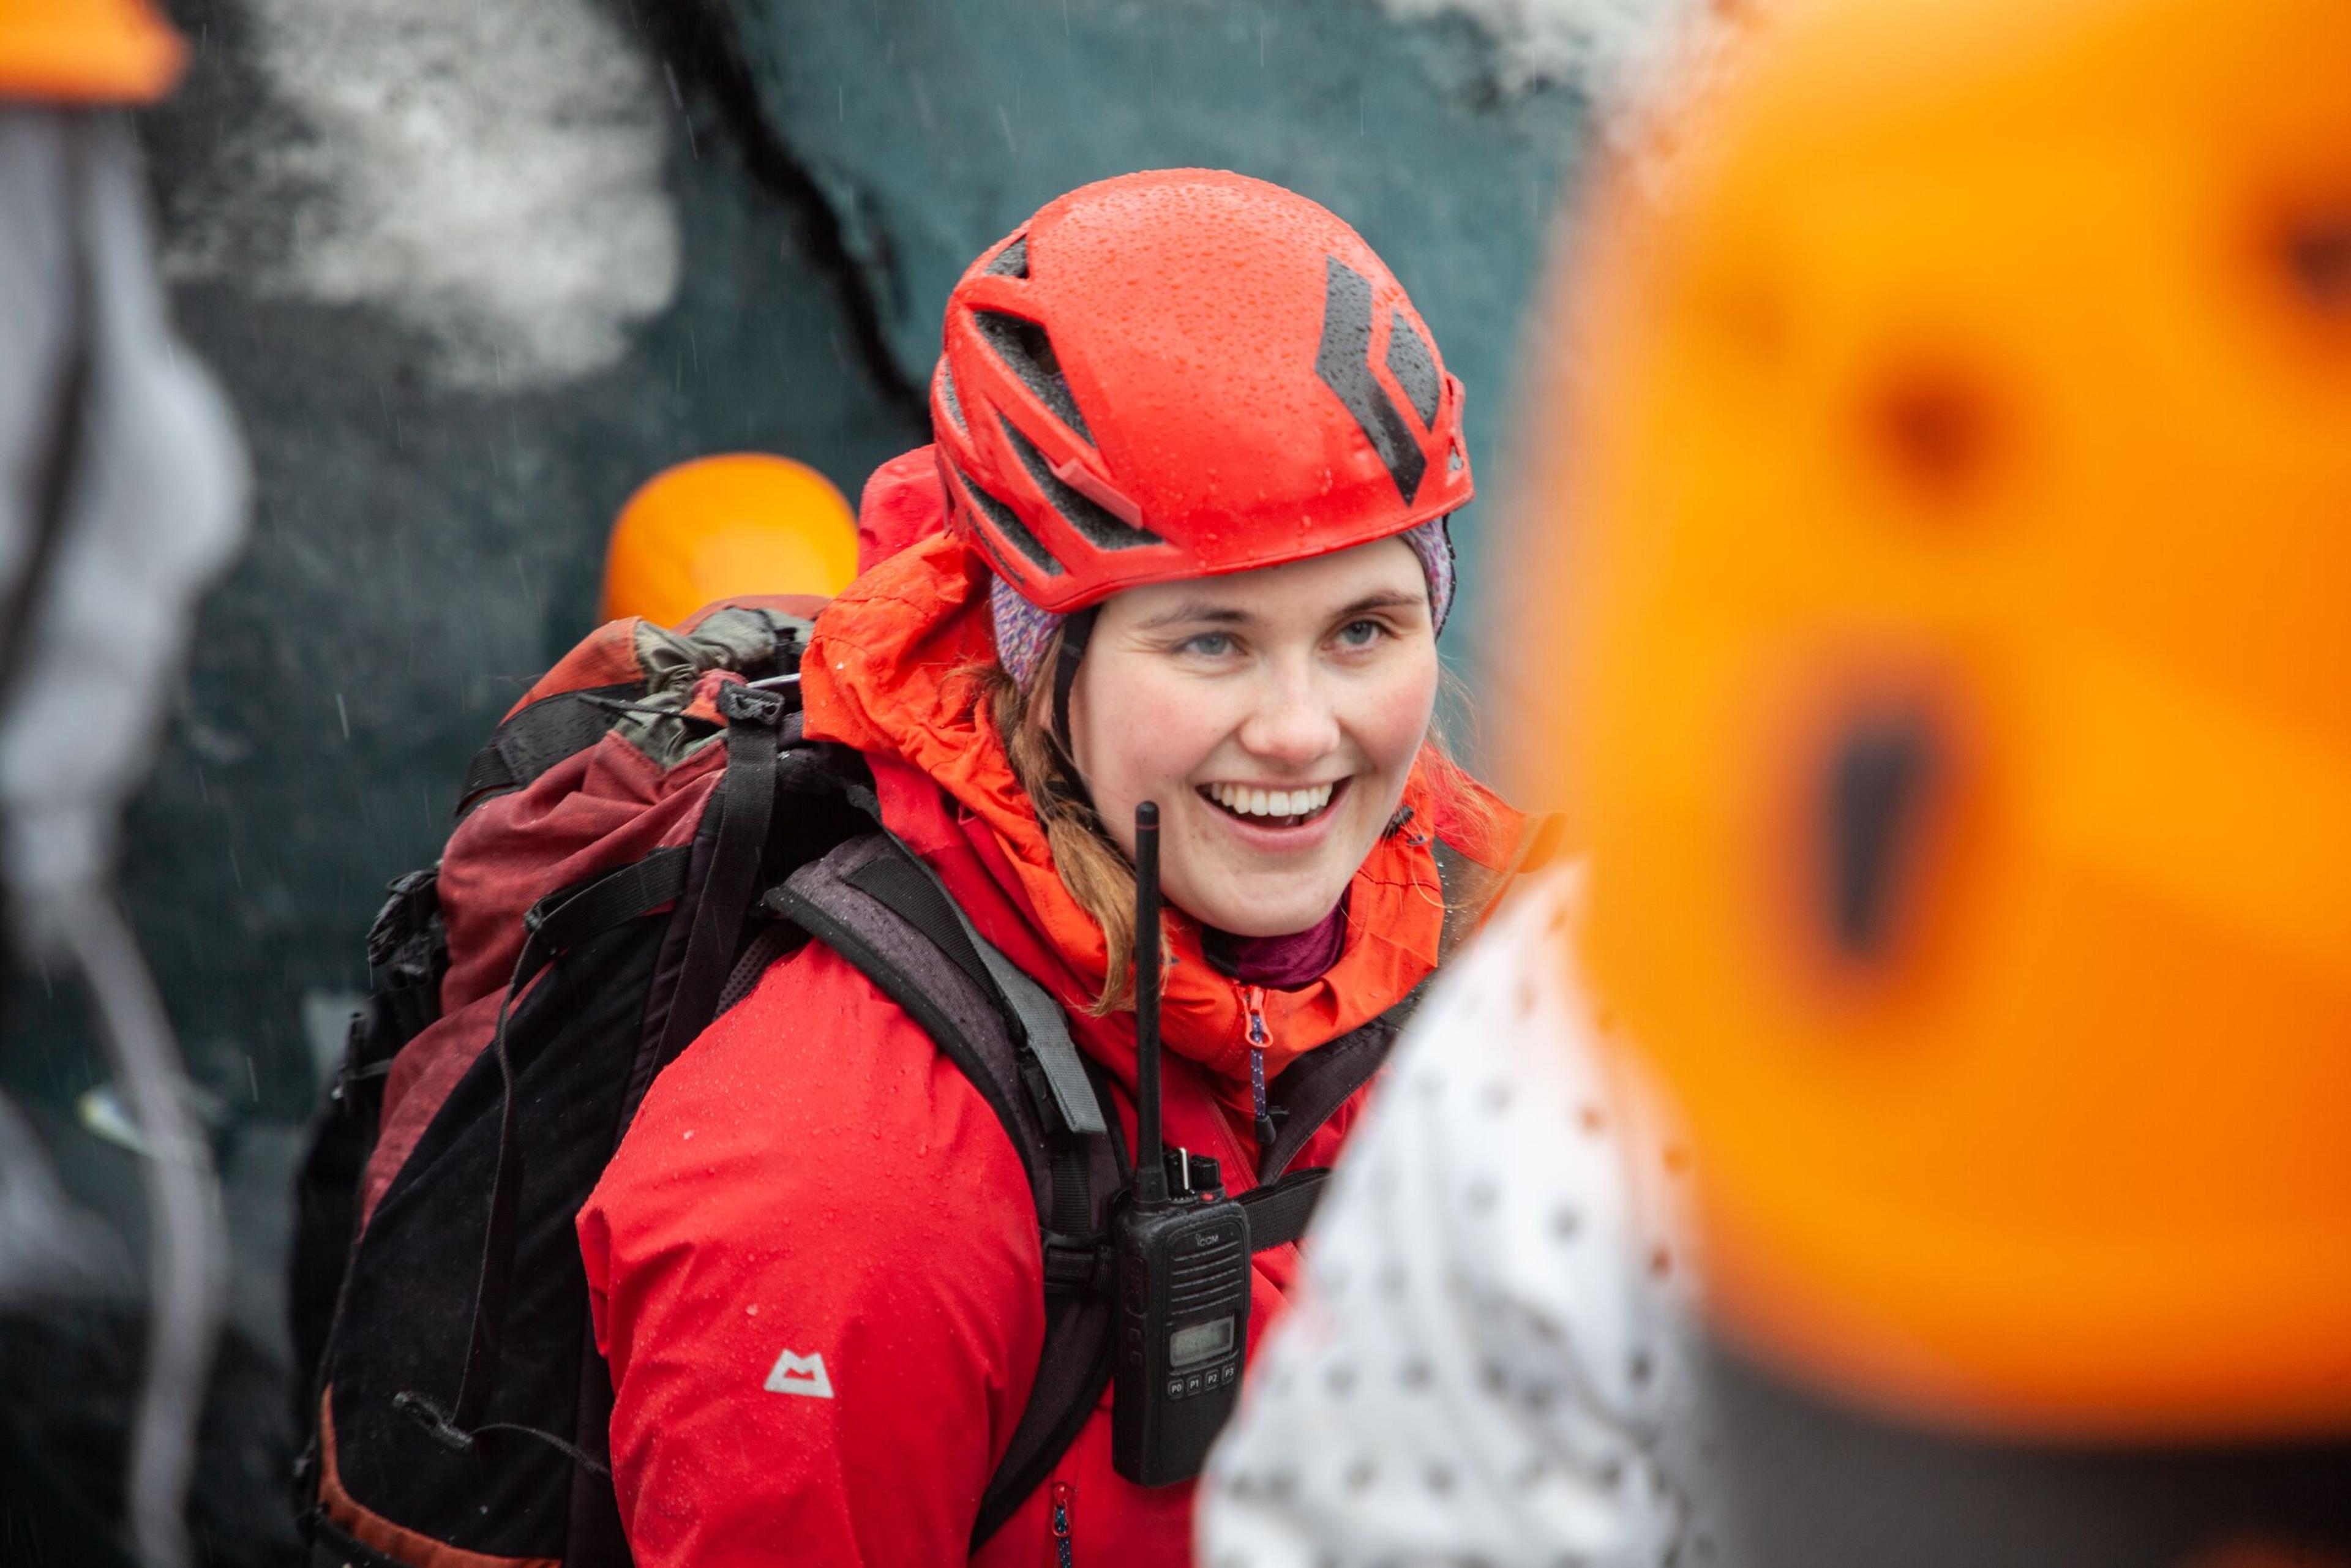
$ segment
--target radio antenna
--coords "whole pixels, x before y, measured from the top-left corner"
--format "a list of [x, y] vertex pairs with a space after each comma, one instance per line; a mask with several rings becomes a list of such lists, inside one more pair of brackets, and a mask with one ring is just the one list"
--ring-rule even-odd
[[1135, 1169], [1135, 1202], [1142, 1207], [1163, 1206], [1169, 1202], [1161, 1124], [1161, 924], [1159, 871], [1159, 807], [1154, 801], [1139, 803], [1135, 817], [1136, 893], [1134, 937], [1138, 1144]]

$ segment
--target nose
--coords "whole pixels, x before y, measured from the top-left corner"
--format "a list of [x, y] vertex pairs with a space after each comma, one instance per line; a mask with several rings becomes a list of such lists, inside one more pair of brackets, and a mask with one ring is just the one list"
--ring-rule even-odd
[[1271, 771], [1298, 772], [1333, 753], [1341, 740], [1341, 727], [1332, 697], [1303, 661], [1296, 667], [1285, 662], [1268, 671], [1259, 685], [1255, 706], [1237, 734], [1242, 747]]

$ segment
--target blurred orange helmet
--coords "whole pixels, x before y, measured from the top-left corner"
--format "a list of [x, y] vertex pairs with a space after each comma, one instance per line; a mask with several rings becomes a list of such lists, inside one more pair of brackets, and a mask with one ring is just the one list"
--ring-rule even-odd
[[1581, 296], [1576, 443], [1545, 490], [1572, 526], [1565, 770], [1593, 857], [1587, 957], [1600, 994], [1680, 1098], [1704, 1174], [1700, 1203], [1718, 1326], [1736, 1346], [1801, 1381], [1937, 1422], [2046, 1437], [2217, 1437], [2351, 1430], [2351, 5], [2316, 0], [1797, 0], [1706, 119], [1657, 199], [1622, 181], [1604, 202]]
[[805, 465], [779, 456], [746, 453], [710, 456], [674, 465], [650, 479], [628, 499], [613, 528], [607, 558], [602, 602], [604, 620], [635, 615], [671, 627], [714, 600], [737, 595], [836, 594], [854, 578], [857, 559], [854, 518], [844, 498], [826, 478]]
[[176, 80], [185, 52], [181, 39], [144, 0], [0, 0], [0, 99], [67, 103], [145, 102], [159, 97]]

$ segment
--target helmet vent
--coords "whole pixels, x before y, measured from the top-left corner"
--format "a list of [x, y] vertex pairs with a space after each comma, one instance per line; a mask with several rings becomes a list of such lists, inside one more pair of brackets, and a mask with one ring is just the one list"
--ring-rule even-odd
[[1936, 751], [1923, 723], [1907, 716], [1863, 721], [1845, 736], [1830, 761], [1824, 800], [1827, 859], [1825, 886], [1827, 923], [1837, 946], [1852, 959], [1865, 961], [1884, 956], [1896, 922], [1904, 873], [1911, 868], [1926, 794], [1935, 772]]
[[1090, 445], [1094, 443], [1061, 372], [1058, 358], [1043, 328], [1027, 319], [996, 311], [975, 310], [974, 320], [997, 354], [1052, 413]]
[[1993, 404], [1970, 377], [1943, 370], [1920, 369], [1897, 377], [1879, 392], [1874, 412], [1878, 436], [1895, 470], [1913, 490], [1934, 501], [1961, 500], [1976, 488], [1993, 455], [2001, 434]]
[[1030, 531], [1011, 507], [987, 493], [965, 474], [957, 474], [967, 495], [1001, 536], [1009, 540], [1035, 569], [1049, 576], [1060, 576], [1064, 570], [1061, 564]]
[[2306, 300], [2323, 310], [2339, 313], [2351, 308], [2351, 210], [2304, 222], [2294, 226], [2286, 235], [2285, 253], [2289, 269]]
[[1441, 384], [1439, 372], [1428, 343], [1401, 312], [1392, 312], [1391, 332], [1385, 364], [1405, 393], [1424, 426], [1433, 426], [1439, 408]]
[[1384, 464], [1407, 505], [1415, 498], [1428, 461], [1404, 413], [1374, 375], [1369, 360], [1374, 292], [1370, 281], [1334, 256], [1327, 256], [1325, 316], [1316, 360], [1316, 371], [1353, 416], [1375, 455]]
[[940, 366], [940, 392], [942, 403], [956, 428], [968, 434], [968, 428], [959, 401], [951, 371], [943, 360]]
[[1027, 251], [1027, 236], [1023, 235], [1016, 238], [988, 262], [984, 269], [985, 274], [1026, 279], [1029, 276]]
[[1040, 452], [1015, 427], [999, 417], [1007, 435], [1032, 479], [1066, 522], [1100, 549], [1117, 550], [1163, 544], [1165, 539], [1152, 531], [1131, 526], [1060, 478]]

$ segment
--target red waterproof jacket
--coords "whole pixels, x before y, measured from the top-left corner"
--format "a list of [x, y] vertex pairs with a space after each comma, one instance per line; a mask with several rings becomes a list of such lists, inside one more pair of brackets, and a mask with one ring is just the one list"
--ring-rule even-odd
[[[778, 963], [660, 1077], [578, 1222], [598, 1340], [615, 1380], [611, 1452], [622, 1517], [641, 1568], [711, 1568], [719, 1564], [1188, 1564], [1192, 1487], [1139, 1488], [1112, 1471], [1108, 1396], [1046, 1483], [975, 1556], [967, 1548], [979, 1497], [1026, 1405], [1047, 1321], [1035, 1209], [1019, 1158], [982, 1096], [907, 1015], [832, 951], [813, 944]], [[1133, 1139], [1134, 1015], [1086, 1016], [1105, 968], [1101, 931], [1061, 886], [1036, 818], [975, 697], [971, 669], [992, 659], [985, 566], [957, 540], [907, 516], [938, 498], [927, 450], [888, 465], [867, 491], [915, 541], [862, 578], [823, 613], [803, 666], [807, 733], [856, 746], [872, 764], [886, 821], [935, 871], [983, 935], [1067, 1005], [1079, 1045], [1107, 1068]], [[1165, 1001], [1168, 1141], [1219, 1157], [1232, 1190], [1246, 1188], [1255, 1164], [1248, 1073], [1251, 1012], [1269, 1033], [1268, 1073], [1392, 1008], [1435, 967], [1442, 917], [1436, 863], [1422, 832], [1384, 837], [1353, 883], [1343, 955], [1323, 977], [1296, 991], [1264, 992], [1224, 979], [1202, 959], [1196, 926], [1176, 915]], [[1416, 775], [1406, 793], [1416, 817], [1479, 862], [1499, 870], [1520, 838], [1520, 820], [1479, 791], [1471, 810]], [[1298, 1259], [1289, 1246], [1257, 1257], [1249, 1349], [1281, 1309]], [[1330, 1164], [1361, 1107], [1359, 1093], [1309, 1142], [1295, 1166]]]

